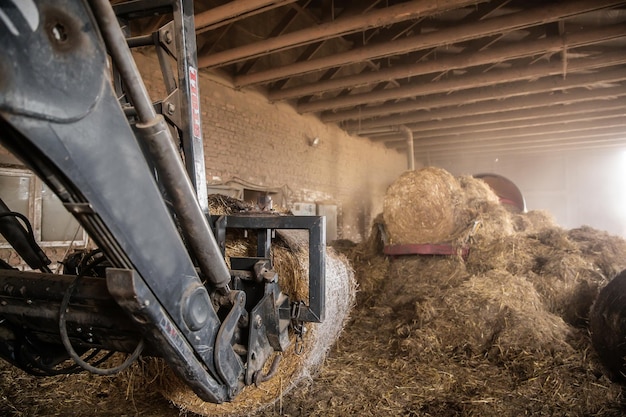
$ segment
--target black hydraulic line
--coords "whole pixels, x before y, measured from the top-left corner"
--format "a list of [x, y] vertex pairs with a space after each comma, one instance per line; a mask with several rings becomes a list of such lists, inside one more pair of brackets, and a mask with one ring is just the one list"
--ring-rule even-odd
[[82, 275], [78, 275], [72, 282], [65, 293], [60, 306], [59, 315], [59, 327], [61, 340], [69, 356], [73, 359], [75, 363], [83, 369], [98, 375], [112, 375], [121, 372], [133, 364], [143, 351], [145, 344], [143, 339], [141, 339], [132, 354], [128, 356], [122, 364], [111, 368], [100, 368], [89, 363], [80, 356], [75, 350], [72, 345], [67, 332], [66, 317], [70, 299]]
[[[27, 217], [18, 212], [10, 211], [4, 202], [0, 198], [0, 233], [30, 267], [34, 269], [38, 269], [44, 272], [51, 272], [48, 266], [51, 262], [36, 242], [32, 227]], [[24, 223], [25, 227], [15, 220], [19, 218]]]
[[[27, 366], [30, 368], [26, 371], [31, 375], [40, 376], [53, 376], [60, 375], [75, 374], [85, 370], [79, 364], [75, 363], [66, 367], [57, 368], [43, 364], [39, 358], [28, 353], [21, 352], [21, 360], [27, 360]], [[100, 358], [93, 362], [92, 366], [98, 366], [111, 358], [116, 352], [114, 351], [109, 351]], [[103, 351], [100, 349], [93, 349], [83, 360], [88, 363]]]
[[263, 382], [269, 381], [273, 377], [274, 377], [278, 370], [279, 365], [283, 356], [279, 355], [275, 357], [267, 374], [263, 375], [261, 371], [257, 371], [253, 376], [254, 382], [257, 387]]
[[172, 136], [162, 116], [156, 114], [148, 93], [114, 13], [108, 0], [89, 0], [112, 58], [124, 82], [141, 122], [137, 124], [137, 128], [141, 129], [146, 133], [140, 136], [145, 140], [154, 160], [157, 171], [173, 203], [179, 221], [187, 242], [198, 263], [201, 272], [217, 288], [227, 289], [230, 278], [229, 271], [209, 224], [197, 201], [193, 187], [173, 142]]
[[[18, 212], [9, 211], [5, 212], [0, 212], [0, 218], [10, 217], [13, 218], [18, 218], [24, 222], [29, 237], [34, 237], [34, 232], [30, 223], [27, 217], [20, 213]], [[6, 240], [6, 235], [5, 238]]]

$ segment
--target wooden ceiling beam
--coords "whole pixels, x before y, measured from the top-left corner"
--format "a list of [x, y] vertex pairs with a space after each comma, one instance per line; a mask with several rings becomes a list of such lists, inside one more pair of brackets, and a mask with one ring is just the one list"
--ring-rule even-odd
[[[283, 34], [287, 29], [295, 20], [299, 12], [294, 8], [289, 8], [281, 19], [279, 23], [273, 29], [269, 36], [272, 37], [278, 36]], [[238, 72], [237, 74], [239, 75], [248, 73], [254, 66], [258, 61], [259, 57], [246, 62]]]
[[236, 87], [243, 87], [256, 84], [263, 84], [280, 79], [322, 70], [338, 66], [361, 62], [368, 60], [406, 53], [438, 46], [449, 45], [482, 37], [505, 33], [550, 22], [575, 15], [614, 6], [623, 2], [619, 0], [596, 0], [592, 2], [587, 0], [572, 0], [531, 9], [499, 17], [458, 26], [387, 43], [373, 45], [330, 56], [292, 64], [234, 78]]
[[[299, 56], [296, 61], [305, 61], [312, 58], [323, 46], [326, 41], [322, 41], [311, 44], [309, 44]], [[358, 5], [354, 5], [346, 9], [340, 14], [340, 18], [357, 15], [368, 9], [368, 4], [364, 2], [359, 2]], [[290, 81], [289, 77], [278, 81], [271, 88], [280, 89]], [[324, 75], [331, 79], [337, 71], [341, 68], [335, 68], [330, 70]], [[255, 61], [257, 58], [247, 62], [246, 65], [250, 62]]]
[[[586, 146], [604, 144], [608, 142], [615, 142], [626, 145], [626, 136], [624, 136], [624, 128], [601, 128], [588, 131], [572, 132], [558, 136], [553, 135], [531, 140], [507, 141], [507, 137], [494, 141], [476, 142], [472, 144], [432, 147], [419, 147], [415, 144], [415, 153], [416, 157], [426, 154], [448, 154], [452, 153], [467, 154], [474, 152], [482, 153], [487, 151], [494, 152], [518, 152], [535, 149], [562, 147], [569, 145], [577, 149], [582, 146]], [[400, 151], [404, 151], [407, 149], [406, 142], [399, 142], [395, 145], [389, 145], [388, 147]]]
[[[613, 148], [624, 148], [626, 145], [626, 140], [623, 134], [599, 134], [582, 138], [579, 137], [558, 139], [548, 142], [541, 142], [533, 144], [519, 145], [514, 144], [510, 145], [503, 144], [469, 148], [455, 148], [439, 150], [431, 150], [415, 151], [415, 159], [418, 161], [429, 161], [430, 164], [435, 160], [455, 158], [455, 156], [466, 158], [471, 155], [479, 155], [483, 156], [488, 154], [500, 156], [508, 154], [518, 155], [523, 154], [530, 154], [580, 151], [584, 151]], [[406, 147], [399, 147], [395, 149], [401, 152], [406, 152]]]
[[[483, 146], [503, 141], [507, 143], [513, 143], [517, 145], [538, 143], [542, 141], [550, 141], [561, 137], [576, 138], [584, 139], [596, 135], [623, 134], [626, 141], [626, 120], [622, 117], [616, 117], [601, 124], [586, 122], [564, 124], [560, 126], [552, 126], [527, 129], [515, 129], [504, 132], [496, 132], [489, 134], [481, 134], [467, 135], [462, 137], [456, 136], [445, 138], [429, 138], [425, 139], [415, 138], [414, 143], [414, 149], [433, 149], [464, 147], [474, 147]], [[406, 146], [406, 139], [392, 142], [385, 142], [388, 147]]]
[[[588, 74], [574, 74], [565, 79], [558, 76], [546, 77], [534, 82], [522, 81], [485, 88], [480, 88], [444, 95], [427, 96], [418, 100], [403, 101], [398, 103], [386, 105], [385, 113], [405, 113], [410, 111], [435, 109], [440, 107], [457, 106], [487, 101], [508, 99], [514, 97], [533, 95], [541, 93], [580, 88], [589, 88], [602, 83], [612, 83], [626, 80], [626, 69], [622, 67], [615, 67], [614, 69]], [[361, 121], [362, 125], [371, 119], [363, 120], [372, 114], [364, 111]], [[372, 119], [370, 120], [380, 122], [395, 116]]]
[[[549, 112], [544, 107], [521, 110], [515, 110], [492, 114], [480, 114], [404, 125], [409, 129], [413, 131], [417, 137], [432, 131], [440, 131], [445, 129], [464, 128], [471, 128], [476, 131], [481, 131], [486, 126], [521, 122], [528, 122], [531, 126], [538, 120], [548, 119], [547, 121], [577, 117], [583, 119], [589, 115], [593, 116], [598, 113], [623, 112], [626, 116], [626, 101], [613, 100], [595, 101], [592, 106], [586, 102], [574, 104], [553, 106], [549, 107]], [[375, 141], [383, 141], [392, 135], [398, 135], [398, 130], [394, 129], [380, 129], [367, 132], [360, 132], [361, 135], [366, 136]]]
[[[523, 81], [502, 85], [495, 87], [479, 88], [472, 90], [467, 90], [461, 93], [455, 93], [444, 95], [430, 96], [416, 101], [397, 103], [413, 110], [430, 110], [442, 107], [459, 106], [478, 103], [485, 101], [502, 100], [523, 96], [532, 96], [543, 93], [582, 88], [587, 88], [604, 83], [612, 83], [626, 80], [626, 72], [622, 66], [617, 68], [599, 73], [569, 75], [566, 79], [559, 77], [542, 78], [538, 81], [531, 83]], [[380, 121], [387, 119], [393, 120], [393, 116], [388, 118], [370, 119], [378, 122], [381, 127]], [[603, 89], [609, 96], [612, 92], [608, 89]], [[397, 107], [389, 103], [388, 107]], [[368, 121], [361, 120], [361, 125]]]
[[[390, 29], [386, 30], [384, 34], [375, 37], [377, 43], [378, 42], [384, 39], [385, 42], [389, 42], [397, 39], [408, 30], [411, 30], [417, 26], [417, 31], [421, 30], [419, 26], [424, 19], [417, 19], [392, 26]], [[333, 79], [342, 67], [335, 67], [327, 70], [324, 73], [316, 82], [322, 82]], [[361, 70], [360, 74], [363, 74], [374, 71], [380, 71], [380, 67], [389, 63], [380, 62], [378, 67], [368, 66]], [[306, 94], [298, 97], [298, 104], [311, 102], [314, 96]], [[280, 84], [281, 81], [278, 82], [271, 86], [271, 90], [280, 91], [284, 84]], [[337, 96], [345, 96], [350, 94], [350, 90], [346, 89], [337, 94]], [[373, 89], [379, 90], [387, 85], [387, 81], [374, 87]], [[401, 26], [398, 30], [395, 26]]]
[[362, 15], [354, 16], [292, 32], [285, 35], [234, 48], [207, 56], [199, 57], [198, 62], [199, 67], [212, 68], [231, 64], [270, 53], [301, 46], [320, 41], [362, 31], [366, 29], [387, 25], [418, 18], [423, 15], [438, 13], [478, 3], [487, 0], [416, 0], [384, 8], [378, 9]]
[[215, 7], [206, 11], [195, 14], [194, 21], [196, 33], [202, 33], [250, 16], [256, 14], [262, 13], [266, 11], [292, 3], [298, 0], [234, 0], [220, 6]]
[[[570, 49], [593, 44], [621, 37], [626, 37], [626, 25], [615, 25], [569, 35], [565, 38], [548, 38], [531, 41], [525, 41], [511, 45], [490, 48], [478, 52], [466, 53], [411, 65], [399, 66], [386, 70], [300, 86], [269, 93], [268, 98], [272, 100], [287, 98], [294, 94], [306, 94], [328, 91], [327, 88], [349, 83], [353, 86], [379, 82], [385, 79], [401, 79], [456, 69], [473, 67], [527, 57], [552, 51], [558, 51], [564, 48]], [[376, 94], [368, 93], [355, 94], [339, 99], [330, 99], [318, 100], [298, 107], [299, 112], [315, 112], [328, 109], [347, 107], [365, 103], [379, 102], [394, 98], [405, 98], [423, 95], [424, 91], [447, 88], [451, 91], [466, 88], [472, 88], [476, 85], [493, 84], [498, 78], [492, 75], [493, 71], [474, 78], [457, 77], [446, 81], [446, 86], [438, 86], [442, 82], [425, 85], [405, 85], [400, 89], [390, 89]], [[509, 70], [500, 70], [503, 76], [532, 78], [540, 75], [541, 67], [551, 74], [563, 74], [563, 63], [559, 61], [546, 64], [537, 64]], [[582, 67], [586, 67], [587, 63], [574, 60], [568, 65], [567, 72], [573, 72]], [[606, 61], [612, 62], [626, 56], [622, 50], [606, 56]], [[613, 64], [603, 64], [604, 56], [587, 58], [593, 62], [588, 65], [608, 66]], [[501, 78], [501, 82], [507, 78]]]
[[[428, 131], [423, 131], [415, 130], [407, 126], [412, 132], [415, 139], [421, 143], [441, 137], [448, 139], [452, 137], [465, 136], [470, 136], [498, 134], [502, 131], [509, 137], [514, 137], [516, 132], [525, 132], [532, 133], [533, 129], [542, 128], [550, 128], [557, 126], [575, 125], [579, 127], [592, 122], [597, 125], [600, 122], [604, 126], [617, 120], [621, 119], [626, 120], [626, 107], [616, 109], [607, 111], [595, 111], [593, 108], [582, 114], [568, 114], [560, 116], [554, 116], [551, 114], [544, 114], [535, 118], [522, 120], [513, 122], [505, 122], [500, 120], [500, 118], [494, 119], [490, 123], [477, 126], [448, 127], [443, 123], [440, 129]], [[406, 140], [406, 136], [396, 133], [392, 135], [381, 136], [370, 138], [378, 142], [390, 142]]]
[[[461, 76], [440, 81], [410, 86], [404, 85], [399, 92], [398, 99], [404, 98], [404, 91], [409, 90], [414, 93], [410, 98], [424, 97], [432, 94], [455, 93], [476, 88], [491, 87], [512, 82], [518, 82], [549, 77], [562, 76], [562, 62], [556, 62], [536, 64], [532, 66], [518, 65], [510, 69]], [[416, 109], [416, 101], [405, 101], [392, 105], [382, 105], [362, 107], [341, 111], [327, 111], [320, 114], [320, 119], [325, 122], [335, 122], [384, 116], [394, 113], [398, 113]], [[581, 72], [601, 69], [626, 64], [626, 54], [622, 51], [612, 51], [572, 62], [569, 66], [569, 73], [564, 76], [569, 77]]]
[[495, 101], [472, 105], [458, 106], [453, 106], [432, 111], [421, 110], [404, 114], [373, 119], [348, 121], [340, 125], [349, 132], [356, 133], [365, 130], [380, 127], [386, 127], [465, 116], [497, 113], [518, 110], [537, 108], [545, 108], [549, 112], [548, 107], [560, 105], [603, 100], [610, 101], [615, 100], [625, 106], [626, 84], [618, 87], [584, 91], [573, 91], [566, 94], [536, 94], [525, 97], [519, 97], [512, 99]]
[[[507, 4], [510, 0], [500, 0], [478, 5], [474, 10], [457, 23], [461, 24], [476, 20], [480, 20], [488, 16], [495, 11]], [[401, 38], [407, 31], [412, 29], [417, 26], [417, 33], [421, 33], [421, 25], [425, 18], [411, 21], [398, 29], [394, 26], [375, 38], [375, 42], [387, 42], [394, 41]], [[426, 57], [436, 52], [436, 47], [404, 55], [403, 60], [413, 65], [421, 61]], [[384, 90], [390, 84], [400, 88], [401, 84], [395, 79], [378, 82], [370, 89], [370, 93]], [[475, 50], [479, 50], [488, 43], [496, 42], [502, 35], [496, 35], [472, 42]], [[313, 101], [313, 95], [307, 95], [298, 99], [297, 106], [306, 103]], [[317, 82], [323, 82], [332, 78], [325, 75], [342, 67], [335, 67], [327, 71]], [[348, 96], [351, 92], [351, 88], [346, 88], [334, 96], [339, 97]], [[380, 60], [379, 66], [383, 66], [386, 60]], [[272, 86], [272, 90], [280, 90], [276, 86]], [[385, 71], [377, 67], [376, 71]], [[370, 71], [364, 71], [359, 74], [365, 74]], [[398, 62], [393, 65], [403, 65]], [[312, 83], [308, 85], [313, 85], [317, 83]]]
[[[310, 102], [313, 95], [330, 90], [318, 89], [314, 86], [319, 83], [323, 86], [325, 81], [329, 80], [334, 77], [326, 77], [325, 73], [317, 82], [282, 90], [279, 88], [272, 88], [268, 93], [268, 97], [271, 101], [295, 98], [299, 98], [299, 103]], [[395, 26], [388, 30], [381, 36], [376, 37], [375, 43], [386, 43], [400, 39], [403, 34], [408, 30], [417, 26], [416, 33], [421, 33], [421, 27], [425, 18], [412, 21], [405, 27], [395, 30]], [[460, 21], [459, 24], [470, 22], [473, 19], [481, 19], [508, 3], [511, 0], [501, 0], [496, 2], [485, 3], [478, 5], [474, 11]], [[401, 62], [407, 62], [404, 65], [416, 65], [426, 57], [434, 53], [436, 48], [428, 49], [409, 53], [402, 56], [393, 66], [403, 65]], [[395, 80], [387, 79], [373, 81], [378, 85], [371, 90], [379, 90]], [[347, 96], [350, 92], [350, 88], [356, 84], [351, 84], [344, 87], [342, 86], [338, 87], [344, 90], [335, 96]], [[372, 76], [366, 74], [370, 71], [363, 71], [358, 75], [366, 77]], [[336, 67], [327, 71], [327, 73], [337, 69], [342, 67]], [[496, 39], [501, 36], [497, 35], [492, 37]], [[386, 72], [386, 70], [377, 70], [380, 72]], [[302, 88], [305, 91], [298, 91]]]
[[[477, 137], [468, 142], [462, 143], [447, 142], [442, 140], [438, 143], [429, 145], [421, 144], [417, 140], [414, 144], [415, 153], [434, 153], [438, 152], [443, 153], [454, 151], [455, 152], [467, 152], [473, 150], [499, 149], [506, 148], [520, 150], [526, 148], [530, 148], [534, 146], [561, 144], [565, 142], [576, 142], [580, 144], [587, 144], [604, 139], [612, 140], [619, 139], [626, 144], [626, 125], [621, 126], [603, 127], [599, 126], [592, 129], [583, 129], [576, 131], [564, 132], [560, 134], [551, 133], [543, 135], [537, 135], [533, 137], [521, 138], [513, 140], [507, 136], [502, 136], [489, 139], [484, 139]], [[395, 149], [401, 151], [407, 149], [406, 140], [402, 141], [385, 143], [387, 148]]]

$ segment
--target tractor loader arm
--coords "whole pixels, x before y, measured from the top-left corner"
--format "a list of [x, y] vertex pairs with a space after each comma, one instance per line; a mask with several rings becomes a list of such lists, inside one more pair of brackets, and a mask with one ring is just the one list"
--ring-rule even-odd
[[[162, 356], [179, 376], [204, 400], [217, 403], [232, 400], [246, 384], [252, 384], [271, 352], [286, 349], [292, 323], [323, 320], [324, 303], [324, 218], [245, 217], [211, 219], [207, 210], [204, 162], [199, 115], [199, 95], [191, 1], [133, 1], [112, 6], [104, 0], [11, 0], [0, 7], [0, 142], [46, 183], [81, 224], [102, 253], [107, 265], [99, 274], [85, 265], [60, 275], [1, 269], [0, 279], [0, 355], [28, 372], [50, 374], [58, 362], [71, 357], [83, 368], [92, 370], [81, 354], [95, 348], [140, 353]], [[269, 244], [259, 245], [257, 257], [238, 261], [239, 273], [229, 270], [224, 258], [224, 231], [228, 226], [257, 230], [259, 241], [270, 242], [271, 230], [284, 228], [309, 230], [311, 274], [309, 304], [299, 308], [303, 300], [288, 300], [281, 291], [271, 264]], [[167, 73], [169, 97], [158, 103], [151, 102], [128, 46], [151, 44], [175, 61], [178, 74]], [[122, 30], [131, 19], [159, 12], [172, 20], [150, 36], [132, 38]], [[175, 38], [172, 46], [161, 40]], [[37, 244], [21, 238], [31, 247]]]

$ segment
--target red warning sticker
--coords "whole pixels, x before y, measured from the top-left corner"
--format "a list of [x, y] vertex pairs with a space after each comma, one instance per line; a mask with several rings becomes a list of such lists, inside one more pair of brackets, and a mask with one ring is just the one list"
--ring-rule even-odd
[[201, 139], [201, 128], [200, 113], [198, 81], [197, 73], [197, 69], [190, 66], [189, 69], [189, 75], [190, 93], [191, 99], [192, 121], [192, 129], [194, 138]]

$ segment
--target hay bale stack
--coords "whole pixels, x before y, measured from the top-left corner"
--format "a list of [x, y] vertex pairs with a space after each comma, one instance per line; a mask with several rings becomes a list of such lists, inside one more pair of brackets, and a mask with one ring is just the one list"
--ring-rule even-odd
[[[390, 244], [417, 243], [434, 243], [456, 241], [464, 241], [468, 238], [467, 234], [474, 231], [488, 239], [515, 234], [516, 227], [512, 213], [502, 206], [498, 197], [484, 180], [466, 176], [454, 177], [446, 171], [438, 168], [430, 167], [415, 171], [408, 171], [389, 187], [384, 199], [384, 220]], [[480, 223], [479, 230], [474, 227], [475, 223]]]
[[[423, 200], [418, 208], [435, 212], [434, 220], [444, 212], [441, 223], [450, 234], [445, 237], [442, 232], [437, 239], [443, 241], [470, 242], [470, 252], [464, 265], [469, 274], [479, 276], [491, 273], [520, 277], [532, 285], [546, 311], [559, 316], [569, 324], [580, 327], [586, 325], [592, 303], [611, 277], [626, 267], [626, 240], [587, 227], [566, 231], [558, 226], [550, 214], [544, 211], [533, 211], [526, 213], [514, 213], [502, 206], [497, 196], [485, 181], [468, 176], [454, 177], [437, 167], [405, 173], [390, 187], [385, 200], [384, 223], [390, 237], [402, 235], [405, 243], [428, 243], [416, 235], [406, 238], [411, 233], [418, 233], [424, 237], [429, 232], [418, 215], [409, 215], [413, 200], [418, 194]], [[370, 238], [367, 248], [370, 252], [378, 248]], [[444, 270], [448, 267], [441, 266], [442, 272], [434, 274], [446, 279]], [[429, 189], [445, 190], [449, 193], [429, 193]], [[367, 276], [384, 276], [384, 274], [367, 273]], [[405, 271], [409, 276], [416, 271]], [[400, 206], [403, 210], [392, 211]], [[439, 232], [445, 228], [438, 227]]]
[[[168, 369], [163, 366], [161, 361], [152, 362], [151, 373], [158, 377], [158, 388], [164, 396], [175, 404], [182, 410], [209, 416], [240, 416], [253, 414], [275, 403], [297, 385], [318, 371], [328, 351], [337, 339], [347, 320], [355, 299], [356, 287], [353, 271], [347, 259], [328, 247], [326, 254], [326, 320], [320, 324], [306, 323], [307, 331], [304, 336], [302, 354], [295, 354], [296, 336], [290, 333], [291, 346], [283, 353], [278, 372], [274, 377], [258, 386], [247, 386], [232, 402], [220, 404], [207, 403], [201, 400]], [[278, 273], [281, 289], [293, 300], [308, 300], [308, 236], [306, 232], [294, 231], [278, 231], [272, 250], [273, 262]], [[227, 257], [248, 255], [255, 250], [256, 238], [243, 239], [240, 235], [235, 235], [229, 237], [239, 237], [227, 245]], [[271, 357], [267, 366], [273, 361]]]
[[[567, 231], [559, 227], [549, 213], [542, 211], [515, 213], [502, 207], [497, 196], [483, 181], [470, 177], [459, 177], [457, 195], [447, 200], [444, 210], [453, 202], [457, 203], [451, 223], [456, 224], [456, 241], [464, 237], [463, 227], [479, 221], [480, 226], [471, 237], [471, 251], [465, 262], [455, 258], [433, 257], [397, 258], [388, 265], [378, 263], [385, 271], [369, 272], [368, 276], [386, 277], [384, 284], [378, 286], [380, 303], [374, 305], [372, 310], [387, 315], [393, 314], [402, 324], [396, 324], [396, 333], [404, 339], [401, 346], [443, 355], [461, 351], [475, 355], [497, 356], [501, 362], [521, 364], [523, 358], [542, 360], [557, 351], [564, 357], [572, 354], [575, 345], [582, 340], [575, 329], [587, 327], [591, 306], [610, 277], [626, 267], [626, 240], [586, 227]], [[395, 219], [385, 213], [386, 230], [393, 230], [394, 225], [386, 222]], [[372, 242], [366, 242], [369, 252], [376, 247]], [[420, 231], [422, 225], [418, 219], [413, 226]], [[411, 230], [411, 225], [407, 222], [402, 225], [404, 230]], [[408, 181], [403, 178], [400, 185]]]
[[388, 189], [383, 201], [383, 213], [390, 244], [404, 244], [435, 243], [449, 240], [456, 230], [455, 213], [455, 207], [459, 204], [457, 200], [460, 194], [460, 187], [454, 176], [441, 168], [429, 167], [415, 171], [408, 171], [401, 175]]
[[[605, 272], [614, 271], [626, 261], [626, 240], [584, 228], [570, 232], [560, 228], [547, 212], [513, 213], [501, 207], [490, 190], [474, 178], [459, 178], [460, 190], [455, 213], [457, 226], [479, 220], [481, 225], [472, 238], [469, 258], [428, 256], [383, 258], [375, 226], [369, 240], [357, 246], [352, 253], [358, 280], [364, 283], [359, 298], [369, 301], [359, 306], [360, 320], [370, 320], [383, 353], [378, 361], [394, 369], [380, 376], [382, 382], [367, 387], [373, 400], [362, 407], [349, 405], [346, 412], [376, 410], [373, 415], [429, 414], [434, 409], [433, 415], [551, 415], [558, 413], [576, 415], [594, 414], [601, 410], [613, 410], [611, 402], [618, 398], [620, 390], [599, 378], [598, 365], [589, 353], [590, 345], [586, 328], [591, 304], [607, 281]], [[332, 381], [348, 380], [358, 372], [354, 370], [332, 370]], [[345, 361], [349, 367], [359, 361], [350, 355]], [[382, 403], [373, 398], [379, 394], [392, 400]], [[405, 387], [410, 387], [411, 396], [403, 397]], [[347, 335], [357, 343], [360, 334]], [[375, 359], [370, 366], [381, 367]], [[357, 397], [367, 401], [367, 394]]]

